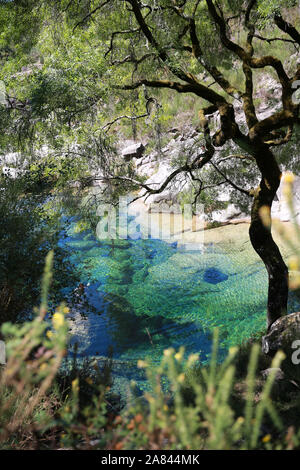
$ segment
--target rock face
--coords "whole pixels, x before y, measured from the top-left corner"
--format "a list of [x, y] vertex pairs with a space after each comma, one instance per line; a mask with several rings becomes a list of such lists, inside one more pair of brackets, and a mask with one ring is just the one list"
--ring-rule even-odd
[[283, 370], [288, 372], [295, 376], [300, 377], [300, 311], [280, 318], [273, 323], [269, 332], [262, 340], [262, 351], [270, 356], [274, 356], [279, 349], [285, 353], [286, 357], [282, 366]]
[[[205, 150], [201, 143], [199, 130], [192, 125], [181, 125], [184, 121], [191, 122], [191, 114], [185, 116], [181, 114], [179, 121], [168, 131], [169, 137], [168, 141], [160, 151], [154, 150], [149, 154], [145, 152], [143, 156], [144, 148], [142, 144], [135, 144], [131, 141], [123, 142], [123, 149], [122, 154], [126, 161], [139, 159], [135, 162], [138, 174], [146, 178], [145, 183], [149, 185], [154, 189], [158, 189], [175, 168], [174, 162], [184, 160], [189, 161], [193, 159], [194, 155]], [[260, 102], [257, 109], [257, 114], [261, 121], [281, 109], [281, 85], [269, 75], [264, 76], [264, 88], [258, 91], [255, 96]], [[142, 199], [147, 206], [163, 202], [181, 203], [182, 192], [191, 189], [190, 175], [178, 174], [161, 193], [143, 197]], [[230, 202], [230, 192], [225, 185], [216, 194], [217, 200], [227, 203], [224, 209], [213, 211], [208, 219], [225, 224], [237, 220], [250, 220], [248, 214], [242, 213], [240, 209]], [[283, 197], [281, 184], [272, 208], [272, 216], [283, 221], [291, 221], [290, 211]], [[294, 199], [296, 216], [300, 223], [300, 177], [296, 177], [294, 188]], [[236, 121], [242, 127], [246, 125], [243, 107], [240, 101], [235, 99], [234, 106]], [[210, 117], [215, 130], [220, 129], [219, 116], [215, 114]], [[140, 196], [145, 193], [144, 189], [140, 192]], [[232, 152], [236, 153], [233, 147]]]
[[[283, 194], [284, 176], [284, 172], [282, 177], [281, 184], [277, 192], [277, 201], [274, 201], [272, 208], [272, 216], [281, 220], [282, 221], [291, 221], [291, 216], [290, 209], [286, 200]], [[297, 222], [300, 223], [300, 177], [295, 175], [295, 180], [293, 186], [293, 196], [295, 215]]]
[[143, 155], [145, 148], [145, 146], [141, 143], [135, 143], [137, 144], [133, 144], [127, 147], [122, 150], [122, 155], [125, 160], [125, 161], [129, 161], [133, 159], [134, 158], [141, 158]]

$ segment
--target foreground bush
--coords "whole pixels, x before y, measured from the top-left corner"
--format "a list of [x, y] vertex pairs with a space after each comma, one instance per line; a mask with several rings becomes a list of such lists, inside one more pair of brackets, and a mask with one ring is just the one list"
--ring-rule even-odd
[[[151, 367], [144, 361], [139, 361], [138, 367], [145, 368], [151, 387], [151, 391], [133, 401], [134, 405], [119, 411], [110, 406], [110, 393], [105, 382], [95, 385], [95, 376], [80, 378], [80, 371], [65, 394], [59, 390], [56, 379], [67, 346], [67, 326], [64, 316], [65, 307], [61, 306], [52, 317], [52, 330], [44, 319], [46, 309], [43, 303], [35, 319], [20, 328], [7, 324], [3, 328], [5, 335], [10, 338], [7, 342], [8, 362], [1, 375], [0, 404], [0, 438], [1, 448], [19, 448], [117, 449], [218, 449], [297, 448], [300, 443], [300, 429], [287, 428], [271, 399], [271, 393], [278, 367], [283, 359], [283, 353], [279, 352], [272, 362], [273, 369], [258, 393], [256, 373], [260, 350], [258, 344], [252, 347], [242, 393], [236, 403], [237, 385], [242, 383], [235, 375], [238, 349], [232, 348], [224, 362], [220, 366], [217, 361], [218, 345], [218, 335], [216, 330], [210, 366], [200, 367], [198, 355], [191, 355], [186, 361], [183, 348], [176, 352], [172, 349], [166, 350], [159, 366], [155, 368]], [[82, 401], [82, 389], [86, 385], [90, 386], [89, 400]]]

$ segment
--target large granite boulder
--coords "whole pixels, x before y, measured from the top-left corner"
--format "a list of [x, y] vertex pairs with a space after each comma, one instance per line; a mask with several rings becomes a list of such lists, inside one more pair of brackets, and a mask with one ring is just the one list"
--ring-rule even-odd
[[262, 349], [264, 353], [270, 355], [274, 355], [278, 350], [282, 350], [286, 355], [291, 357], [295, 350], [295, 346], [294, 342], [299, 340], [299, 347], [300, 345], [300, 312], [296, 312], [298, 313], [293, 313], [280, 318], [273, 323], [268, 334], [263, 337], [262, 342]]
[[262, 351], [269, 356], [274, 356], [278, 350], [282, 350], [285, 354], [285, 359], [281, 365], [281, 368], [286, 376], [286, 377], [295, 381], [300, 385], [300, 312], [293, 313], [280, 318], [272, 324], [269, 332], [262, 339]]

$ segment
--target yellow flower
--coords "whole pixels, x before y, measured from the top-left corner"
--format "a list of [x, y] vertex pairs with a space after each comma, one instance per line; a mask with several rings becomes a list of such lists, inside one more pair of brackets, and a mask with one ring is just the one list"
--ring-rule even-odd
[[197, 354], [191, 354], [188, 359], [188, 365], [192, 365], [193, 364], [199, 360], [199, 355]]
[[292, 256], [289, 260], [289, 267], [291, 271], [298, 271], [299, 267], [299, 262], [298, 257], [294, 256]]
[[295, 179], [295, 177], [291, 172], [287, 172], [285, 175], [284, 179], [283, 192], [284, 196], [289, 199], [290, 198], [292, 197], [292, 186]]
[[164, 350], [164, 356], [169, 357], [172, 355], [173, 351], [173, 349], [171, 348]]
[[181, 352], [179, 352], [174, 355], [176, 356], [174, 356], [177, 361], [181, 361], [183, 357], [183, 353]]
[[46, 363], [42, 363], [40, 366], [39, 370], [40, 368], [40, 372], [41, 371], [45, 370], [47, 367]]
[[50, 340], [53, 336], [53, 332], [50, 330], [49, 329], [46, 333], [46, 335]]
[[57, 330], [64, 325], [64, 321], [65, 321], [63, 314], [59, 313], [61, 312], [57, 312], [53, 315], [52, 320], [52, 322], [55, 329]]
[[266, 435], [262, 438], [262, 442], [267, 443], [271, 440], [271, 436], [272, 435], [268, 434]]
[[269, 207], [267, 206], [262, 206], [259, 211], [259, 214], [262, 220], [264, 225], [268, 227], [270, 226], [271, 222], [271, 212]]
[[237, 353], [238, 349], [236, 346], [233, 346], [229, 348], [229, 354], [231, 355], [235, 355]]
[[177, 379], [179, 383], [183, 383], [185, 379], [185, 375], [186, 374], [182, 373], [177, 377]]
[[68, 314], [70, 311], [69, 307], [64, 307], [63, 309], [63, 313], [66, 314]]
[[147, 362], [142, 360], [138, 360], [137, 365], [138, 368], [146, 368], [148, 364], [147, 363]]
[[289, 287], [292, 289], [298, 289], [300, 286], [300, 273], [298, 272], [294, 272], [290, 271]]
[[293, 173], [292, 172], [288, 172], [285, 174], [284, 181], [286, 183], [291, 184], [295, 181], [295, 177]]
[[77, 378], [73, 380], [72, 383], [72, 388], [73, 392], [77, 393], [79, 390], [79, 382], [78, 378]]

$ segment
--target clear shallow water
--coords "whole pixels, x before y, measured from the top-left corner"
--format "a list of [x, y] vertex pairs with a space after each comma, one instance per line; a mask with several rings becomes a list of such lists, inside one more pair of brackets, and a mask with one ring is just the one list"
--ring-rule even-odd
[[186, 251], [160, 240], [116, 240], [98, 241], [91, 232], [76, 233], [74, 222], [60, 242], [69, 250], [71, 262], [81, 271], [81, 286], [72, 286], [64, 291], [65, 297], [73, 300], [69, 318], [71, 326], [71, 344], [78, 343], [78, 357], [97, 357], [100, 362], [105, 360], [112, 349], [113, 372], [121, 389], [133, 378], [142, 390], [145, 385], [143, 373], [136, 367], [138, 359], [150, 358], [154, 363], [158, 362], [164, 350], [169, 347], [178, 348], [183, 345], [187, 353], [199, 352], [203, 362], [209, 360], [212, 328], [216, 326], [220, 328], [223, 354], [230, 345], [239, 343], [264, 327], [266, 315], [267, 275], [261, 262], [233, 249], [230, 251], [212, 243], [201, 251]]

